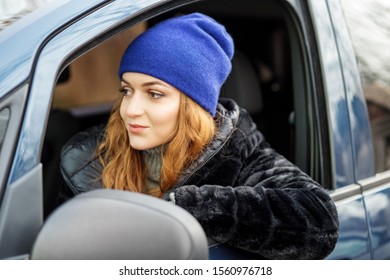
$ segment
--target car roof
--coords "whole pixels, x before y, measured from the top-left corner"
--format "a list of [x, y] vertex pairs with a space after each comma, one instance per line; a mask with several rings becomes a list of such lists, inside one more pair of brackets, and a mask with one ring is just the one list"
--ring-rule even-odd
[[95, 7], [99, 6], [107, 1], [104, 0], [85, 0], [81, 1], [75, 0], [56, 0], [28, 14], [0, 32], [0, 99], [11, 90], [15, 88], [28, 79], [36, 55], [49, 36], [58, 32], [71, 21], [81, 17]]

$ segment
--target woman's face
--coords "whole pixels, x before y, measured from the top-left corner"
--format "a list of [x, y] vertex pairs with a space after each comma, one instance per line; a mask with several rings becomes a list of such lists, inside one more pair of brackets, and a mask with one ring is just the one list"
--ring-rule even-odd
[[120, 108], [120, 114], [128, 132], [130, 144], [134, 149], [141, 150], [151, 149], [166, 143], [171, 140], [175, 133], [178, 120], [180, 100], [180, 91], [161, 80], [145, 74], [131, 72], [123, 73], [121, 84], [121, 92], [123, 92], [123, 97]]

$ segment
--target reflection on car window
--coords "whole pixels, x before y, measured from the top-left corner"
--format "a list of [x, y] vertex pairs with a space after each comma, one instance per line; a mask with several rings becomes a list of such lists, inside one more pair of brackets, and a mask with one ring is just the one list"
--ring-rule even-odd
[[0, 151], [1, 153], [2, 146], [4, 139], [7, 126], [9, 119], [10, 114], [10, 110], [7, 108], [6, 108], [0, 111]]
[[363, 0], [359, 1], [349, 0], [341, 0], [341, 2], [348, 25], [352, 41], [356, 52], [358, 65], [361, 76], [369, 114], [370, 118], [375, 153], [376, 171], [379, 172], [390, 169], [390, 67], [388, 62], [390, 61], [390, 22], [388, 19], [390, 15], [390, 1], [374, 0]]

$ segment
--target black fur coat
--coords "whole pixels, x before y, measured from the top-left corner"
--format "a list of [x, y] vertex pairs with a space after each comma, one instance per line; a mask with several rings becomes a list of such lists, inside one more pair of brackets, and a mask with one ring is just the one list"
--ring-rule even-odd
[[[259, 254], [268, 259], [323, 259], [332, 252], [338, 238], [338, 217], [336, 208], [327, 191], [296, 166], [277, 153], [266, 142], [246, 111], [241, 109], [231, 100], [223, 100], [218, 106], [219, 130], [216, 138], [201, 155], [183, 174], [177, 184], [168, 192], [174, 192], [175, 203], [189, 212], [200, 222], [208, 237], [221, 242], [226, 242], [236, 247]], [[94, 178], [98, 177], [101, 167], [96, 158], [91, 159], [91, 154], [99, 141], [102, 129], [102, 126], [77, 135], [63, 148], [61, 170], [69, 189], [75, 194], [101, 187], [99, 183], [91, 184]]]

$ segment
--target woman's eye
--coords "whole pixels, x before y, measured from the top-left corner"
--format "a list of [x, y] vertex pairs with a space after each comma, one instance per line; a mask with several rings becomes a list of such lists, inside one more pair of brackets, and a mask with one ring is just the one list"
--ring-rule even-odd
[[132, 92], [129, 88], [120, 88], [119, 91], [120, 92], [125, 96], [129, 96], [133, 93]]
[[164, 95], [164, 94], [157, 92], [149, 92], [149, 96], [150, 94], [151, 98], [156, 99], [162, 98]]

